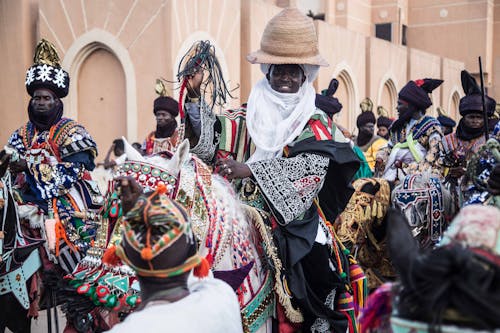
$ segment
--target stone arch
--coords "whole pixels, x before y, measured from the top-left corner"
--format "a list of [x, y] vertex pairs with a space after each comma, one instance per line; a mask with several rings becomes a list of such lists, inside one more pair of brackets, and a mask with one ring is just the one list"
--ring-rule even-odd
[[341, 125], [347, 128], [351, 133], [354, 128], [356, 118], [360, 111], [360, 110], [357, 104], [358, 98], [358, 93], [357, 88], [354, 82], [351, 68], [346, 63], [342, 63], [337, 66], [333, 76], [339, 81], [339, 86], [335, 95], [343, 105], [342, 111], [336, 115], [336, 120]]
[[394, 117], [397, 104], [398, 92], [396, 88], [396, 85], [393, 79], [389, 77], [385, 77], [381, 82], [383, 83], [379, 87], [377, 103], [374, 107], [374, 113], [378, 106], [383, 106], [388, 112], [391, 117]]
[[[111, 53], [117, 58], [121, 65], [125, 76], [126, 106], [126, 129], [127, 139], [132, 142], [137, 140], [137, 119], [138, 121], [137, 108], [136, 81], [134, 66], [128, 51], [115, 36], [104, 30], [100, 29], [93, 29], [76, 39], [66, 53], [61, 66], [68, 71], [72, 82], [77, 82], [81, 67], [87, 57], [97, 50], [103, 49]], [[78, 92], [76, 84], [71, 84], [70, 91], [66, 102], [69, 117], [78, 119]]]
[[[203, 40], [208, 40], [214, 46], [216, 55], [222, 70], [222, 74], [227, 85], [230, 91], [232, 88], [230, 85], [231, 81], [229, 76], [229, 72], [226, 59], [223, 51], [214, 38], [208, 33], [204, 31], [196, 31], [187, 36], [178, 50], [177, 54], [175, 58], [173, 76], [173, 81], [177, 83], [177, 68], [178, 68], [182, 58], [190, 48], [196, 41]], [[174, 89], [174, 98], [179, 99], [179, 89]]]
[[450, 117], [456, 120], [458, 120], [459, 116], [459, 111], [460, 95], [458, 89], [454, 89], [451, 94], [449, 99], [447, 112]]

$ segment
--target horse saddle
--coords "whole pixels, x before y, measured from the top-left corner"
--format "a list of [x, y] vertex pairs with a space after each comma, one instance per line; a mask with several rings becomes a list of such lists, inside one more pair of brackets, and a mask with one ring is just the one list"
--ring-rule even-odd
[[[3, 295], [12, 292], [23, 308], [28, 309], [30, 305], [30, 302], [28, 292], [27, 281], [42, 265], [38, 248], [35, 248], [22, 263], [20, 266], [13, 270], [8, 271], [6, 274], [0, 276], [0, 295]], [[11, 261], [14, 260], [14, 255], [12, 255], [6, 260], [6, 264], [10, 269]]]

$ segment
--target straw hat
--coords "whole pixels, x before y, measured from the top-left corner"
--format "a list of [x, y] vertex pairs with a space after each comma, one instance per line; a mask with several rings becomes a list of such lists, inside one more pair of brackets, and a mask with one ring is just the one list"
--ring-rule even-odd
[[313, 65], [328, 66], [327, 62], [319, 53], [318, 46], [318, 42], [314, 25], [312, 19], [305, 15], [296, 8], [286, 8], [269, 21], [264, 31], [261, 41], [261, 49], [246, 56], [249, 63], [270, 64], [308, 64]]

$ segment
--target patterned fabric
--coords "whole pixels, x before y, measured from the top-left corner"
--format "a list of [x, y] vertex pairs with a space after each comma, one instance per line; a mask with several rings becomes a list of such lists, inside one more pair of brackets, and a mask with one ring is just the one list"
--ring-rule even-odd
[[83, 177], [86, 168], [80, 163], [67, 162], [63, 161], [70, 156], [83, 151], [89, 151], [92, 157], [97, 156], [97, 148], [95, 143], [84, 127], [72, 120], [63, 117], [59, 122], [51, 127], [49, 131], [38, 132], [30, 121], [28, 123], [13, 133], [8, 142], [22, 157], [26, 159], [30, 171], [30, 175], [34, 178], [37, 191], [40, 193], [42, 199], [48, 199], [62, 195], [67, 194], [76, 182]]
[[[92, 138], [83, 126], [70, 119], [63, 118], [47, 131], [38, 132], [30, 121], [13, 133], [9, 140], [9, 145], [27, 162], [28, 170], [23, 177], [18, 177], [16, 184], [20, 191], [22, 199], [26, 202], [31, 202], [46, 210], [47, 214], [55, 216], [56, 221], [55, 230], [45, 230], [45, 226], [32, 223], [32, 227], [40, 228], [44, 238], [48, 235], [56, 233], [56, 241], [55, 250], [56, 256], [66, 253], [66, 247], [78, 257], [78, 251], [83, 253], [90, 247], [90, 242], [94, 239], [97, 226], [93, 200], [97, 197], [88, 189], [93, 187], [90, 182], [85, 184], [89, 178], [88, 171], [94, 167], [93, 161], [97, 153], [96, 145]], [[64, 264], [64, 259], [61, 255], [59, 263]], [[70, 272], [73, 265], [65, 265]], [[55, 259], [48, 250], [51, 259]], [[29, 217], [30, 221], [37, 217]], [[62, 246], [59, 252], [60, 242]]]
[[329, 163], [329, 158], [314, 154], [303, 154], [292, 158], [281, 158], [277, 159], [260, 161], [248, 164], [261, 189], [264, 193], [267, 199], [271, 204], [279, 222], [285, 225], [297, 218], [311, 206], [313, 200], [317, 195], [324, 181]]
[[[440, 124], [435, 118], [429, 116], [425, 116], [416, 121], [411, 120], [407, 126], [398, 131], [391, 131], [390, 136], [390, 143], [387, 149], [391, 152], [392, 146], [397, 144], [406, 142], [408, 136], [411, 132], [413, 139], [425, 150], [424, 159], [418, 163], [416, 161], [405, 163], [403, 163], [402, 168], [405, 174], [413, 174], [422, 172], [428, 170], [432, 170], [433, 173], [438, 175], [442, 174], [442, 169], [439, 161], [439, 157], [442, 156], [443, 149], [442, 140], [442, 132]], [[388, 156], [388, 152], [382, 152], [377, 156], [381, 158], [385, 157], [385, 163], [389, 163], [391, 156]], [[386, 165], [385, 169], [389, 171], [390, 165]]]
[[444, 202], [442, 185], [439, 179], [432, 176], [426, 179], [423, 174], [408, 175], [399, 186], [395, 188], [392, 194], [392, 200], [394, 205], [402, 210], [409, 219], [409, 224], [412, 229], [414, 235], [419, 241], [423, 248], [435, 245], [441, 238], [443, 233], [447, 226], [444, 211]]
[[[193, 234], [187, 213], [181, 206], [166, 195], [166, 187], [163, 185], [150, 195], [141, 195], [134, 206], [126, 215], [123, 221], [123, 237], [122, 242], [116, 246], [116, 253], [125, 263], [131, 267], [141, 276], [172, 277], [186, 272], [200, 264], [201, 259], [197, 253]], [[179, 251], [179, 253], [186, 253], [186, 258], [177, 258], [178, 265], [172, 266], [172, 260], [155, 260], [156, 256], [171, 257], [176, 254], [167, 250], [176, 242], [191, 244], [191, 250]], [[136, 252], [135, 256], [126, 251], [127, 247]]]
[[172, 136], [167, 138], [155, 138], [155, 132], [151, 132], [147, 137], [143, 143], [141, 148], [145, 153], [147, 155], [151, 155], [156, 154], [167, 151], [173, 151], [177, 143], [178, 137], [178, 131], [176, 130]]

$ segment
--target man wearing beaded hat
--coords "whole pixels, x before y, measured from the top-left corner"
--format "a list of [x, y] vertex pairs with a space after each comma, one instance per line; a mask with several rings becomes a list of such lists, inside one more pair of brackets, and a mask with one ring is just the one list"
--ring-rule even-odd
[[[123, 222], [123, 235], [120, 243], [108, 250], [103, 259], [110, 266], [117, 262], [117, 257], [135, 271], [140, 284], [141, 300], [140, 307], [122, 323], [115, 326], [110, 332], [159, 332], [163, 331], [180, 332], [209, 332], [213, 333], [226, 332], [243, 333], [239, 306], [236, 294], [230, 286], [221, 280], [207, 277], [208, 269], [204, 258], [199, 257], [196, 242], [188, 215], [184, 208], [166, 195], [165, 185], [159, 185], [155, 192], [142, 194], [142, 190], [133, 179], [120, 179], [121, 196], [125, 215]], [[194, 270], [194, 276], [206, 278], [188, 285], [188, 276]]]
[[[190, 78], [186, 107], [188, 118], [200, 119], [199, 138], [191, 150], [207, 162], [216, 160], [216, 170], [240, 189], [240, 198], [248, 204], [267, 212], [272, 222], [272, 231], [284, 269], [282, 281], [276, 281], [275, 291], [279, 294], [278, 317], [280, 321], [280, 331], [285, 332], [292, 330], [289, 322], [302, 322], [303, 330], [347, 332], [350, 319], [338, 309], [341, 298], [350, 292], [346, 289], [346, 272], [348, 265], [345, 253], [338, 251], [338, 243], [332, 236], [328, 226], [344, 208], [353, 192], [350, 183], [359, 166], [359, 162], [348, 142], [326, 114], [315, 106], [316, 93], [312, 85], [320, 66], [328, 66], [319, 53], [313, 21], [295, 8], [286, 8], [272, 19], [266, 26], [259, 50], [246, 56], [251, 63], [259, 64], [265, 77], [252, 88], [247, 106], [235, 111], [226, 111], [216, 118], [205, 105], [198, 72]], [[285, 303], [290, 296], [287, 292], [293, 295], [292, 303], [300, 309], [299, 315]], [[200, 96], [202, 101], [192, 102], [190, 98]]]
[[[26, 76], [26, 90], [31, 97], [28, 107], [29, 121], [11, 135], [5, 150], [12, 155], [10, 166], [12, 172], [17, 173], [16, 186], [20, 189], [21, 199], [19, 211], [21, 217], [29, 220], [30, 227], [46, 241], [48, 257], [67, 272], [71, 272], [81, 256], [84, 255], [95, 235], [96, 211], [102, 204], [102, 198], [96, 185], [91, 181], [89, 172], [95, 168], [94, 160], [97, 154], [96, 144], [84, 127], [73, 120], [63, 117], [63, 102], [60, 100], [68, 94], [70, 80], [67, 72], [60, 67], [59, 58], [53, 44], [43, 39], [37, 45], [33, 66], [28, 69]], [[47, 269], [51, 268], [50, 262], [46, 261]]]

